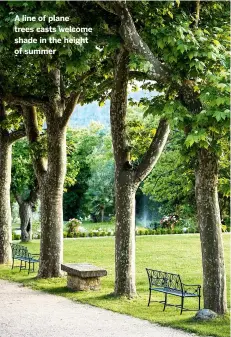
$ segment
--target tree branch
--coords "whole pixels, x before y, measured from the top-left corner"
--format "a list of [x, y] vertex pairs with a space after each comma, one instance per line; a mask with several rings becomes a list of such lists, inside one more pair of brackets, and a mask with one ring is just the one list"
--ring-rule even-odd
[[127, 155], [128, 151], [126, 139], [126, 125], [125, 121], [127, 106], [127, 92], [128, 76], [129, 68], [128, 70], [129, 60], [129, 54], [127, 50], [122, 47], [117, 53], [115, 59], [114, 82], [111, 94], [111, 104], [110, 109], [111, 127], [112, 139], [115, 159], [117, 164], [123, 165], [127, 160]]
[[23, 200], [20, 194], [19, 194], [13, 189], [12, 191], [14, 196], [16, 200], [19, 205], [23, 202]]
[[39, 187], [37, 179], [35, 181], [35, 187], [34, 185], [30, 192], [29, 198], [30, 204], [31, 202], [34, 206], [37, 203], [39, 195]]
[[51, 85], [50, 98], [52, 99], [52, 103], [55, 103], [58, 107], [61, 102], [61, 78], [60, 69], [56, 68], [57, 69], [52, 69], [49, 74], [49, 76], [52, 86]]
[[155, 165], [159, 158], [167, 141], [170, 130], [169, 125], [166, 119], [161, 119], [155, 135], [149, 148], [140, 164], [138, 166], [136, 172], [135, 179], [136, 183], [139, 183], [145, 179], [145, 178], [151, 171]]
[[10, 104], [12, 103], [27, 106], [40, 106], [44, 107], [49, 101], [48, 97], [40, 98], [42, 97], [37, 97], [32, 95], [28, 95], [20, 96], [10, 93], [6, 93], [8, 94], [3, 95], [3, 99]]
[[2, 98], [0, 98], [0, 122], [6, 118], [6, 115], [5, 106]]
[[18, 129], [20, 130], [13, 131], [10, 133], [9, 134], [9, 141], [11, 144], [18, 140], [19, 139], [20, 139], [26, 136], [26, 130], [24, 129]]
[[61, 118], [61, 124], [63, 127], [67, 125], [69, 119], [74, 109], [78, 102], [80, 95], [80, 93], [72, 92], [67, 102], [67, 104], [63, 113], [63, 116]]
[[136, 29], [134, 22], [125, 2], [119, 1], [114, 1], [106, 2], [97, 1], [98, 5], [99, 5], [106, 10], [116, 15], [120, 18], [121, 22], [120, 30], [120, 34], [124, 42], [127, 49], [133, 52], [135, 52], [143, 56], [151, 63], [153, 67], [152, 72], [155, 80], [164, 81], [168, 80], [170, 74], [166, 67], [155, 57], [147, 45], [140, 36]]
[[200, 19], [200, 0], [197, 0], [195, 6], [196, 6], [195, 21], [195, 28], [198, 28], [199, 21]]
[[[37, 112], [35, 107], [23, 107], [23, 116], [27, 137], [32, 148], [35, 143], [39, 144], [39, 137], [40, 133], [39, 132], [37, 116]], [[33, 163], [35, 170], [36, 174], [39, 175], [46, 172], [46, 168], [45, 165], [44, 160], [39, 152], [39, 151], [38, 147], [33, 154]]]

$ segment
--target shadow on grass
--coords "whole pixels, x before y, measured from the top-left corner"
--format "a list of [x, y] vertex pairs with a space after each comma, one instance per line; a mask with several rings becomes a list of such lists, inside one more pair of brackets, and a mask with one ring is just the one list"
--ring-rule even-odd
[[194, 319], [194, 316], [189, 318], [186, 318], [180, 321], [176, 320], [172, 320], [171, 322], [171, 326], [175, 328], [179, 328], [192, 333], [198, 333], [202, 336], [208, 336], [208, 327], [209, 329], [209, 336], [213, 336], [217, 337], [218, 336], [229, 337], [230, 335], [230, 318], [229, 314], [225, 314], [224, 316], [220, 316], [211, 320], [205, 321], [199, 321]]

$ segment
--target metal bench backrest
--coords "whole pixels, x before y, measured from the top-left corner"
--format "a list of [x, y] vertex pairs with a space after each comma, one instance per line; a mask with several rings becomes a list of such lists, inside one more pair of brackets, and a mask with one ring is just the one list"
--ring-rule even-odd
[[156, 287], [165, 288], [169, 288], [182, 291], [182, 283], [179, 274], [174, 274], [156, 270], [146, 268], [147, 274], [148, 274], [149, 284], [150, 288]]
[[27, 247], [22, 246], [18, 244], [11, 244], [12, 254], [12, 256], [13, 258], [22, 257], [28, 258], [29, 257], [29, 253]]

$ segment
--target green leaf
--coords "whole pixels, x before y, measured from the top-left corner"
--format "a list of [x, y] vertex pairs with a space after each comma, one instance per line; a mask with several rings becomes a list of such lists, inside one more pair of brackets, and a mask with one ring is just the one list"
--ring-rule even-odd
[[165, 45], [165, 42], [163, 40], [159, 40], [158, 39], [157, 44], [160, 49], [163, 49]]
[[196, 137], [192, 134], [189, 134], [186, 139], [185, 142], [186, 147], [188, 148], [192, 146], [195, 142], [196, 141]]
[[219, 123], [220, 120], [224, 120], [228, 118], [229, 118], [230, 114], [230, 113], [228, 109], [224, 111], [215, 111], [213, 114], [213, 118], [214, 116]]

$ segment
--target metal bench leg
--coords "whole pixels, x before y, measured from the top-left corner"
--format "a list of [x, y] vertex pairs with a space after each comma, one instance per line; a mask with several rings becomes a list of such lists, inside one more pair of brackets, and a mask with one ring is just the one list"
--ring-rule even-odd
[[149, 294], [148, 307], [150, 305], [151, 297], [151, 290], [149, 288]]
[[20, 262], [20, 271], [21, 273], [22, 265], [22, 259]]
[[28, 275], [30, 272], [30, 260], [29, 262]]
[[12, 270], [14, 267], [14, 257], [12, 260]]
[[167, 293], [165, 293], [165, 299], [163, 311], [165, 311], [166, 306], [167, 302]]
[[184, 297], [182, 295], [181, 300], [181, 313], [180, 313], [181, 315], [183, 311], [184, 301]]

